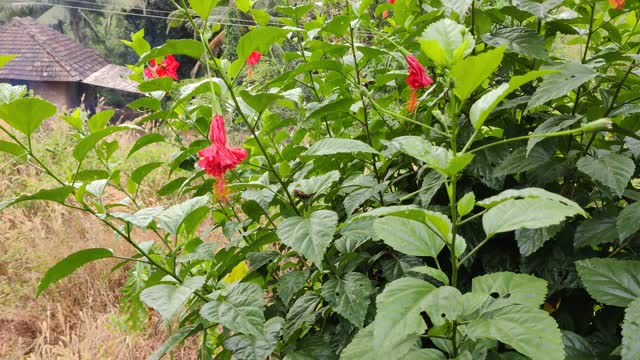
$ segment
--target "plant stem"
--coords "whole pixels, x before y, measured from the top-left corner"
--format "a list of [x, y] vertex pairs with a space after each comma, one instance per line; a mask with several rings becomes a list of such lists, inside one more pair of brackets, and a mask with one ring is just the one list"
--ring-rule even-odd
[[518, 141], [526, 140], [534, 138], [541, 138], [554, 137], [579, 134], [585, 132], [582, 128], [572, 129], [552, 133], [540, 134], [533, 134], [511, 138], [498, 141], [475, 148], [469, 151], [469, 153], [474, 153], [487, 148], [502, 144]]
[[[276, 180], [281, 186], [291, 206], [296, 214], [300, 216], [302, 215], [297, 207], [296, 208], [295, 202], [286, 185], [278, 173], [269, 156], [269, 155], [261, 141], [257, 135], [249, 120], [241, 109], [239, 102], [231, 84], [222, 70], [215, 61], [211, 61], [215, 64], [218, 74], [223, 81], [235, 106], [236, 110], [240, 115], [245, 125], [250, 131], [252, 135], [259, 147], [270, 169]], [[172, 0], [172, 1], [177, 7], [185, 10], [185, 14], [192, 25], [197, 35], [203, 43], [205, 50], [213, 60], [215, 57], [211, 49], [204, 39], [204, 36], [200, 30], [195, 24], [186, 4], [185, 0], [180, 0], [182, 5], [180, 6]], [[262, 114], [263, 113], [258, 113], [258, 122]], [[215, 92], [211, 94], [215, 97]]]
[[475, 247], [466, 255], [460, 260], [460, 264], [464, 263], [467, 260], [489, 241], [492, 237], [490, 236], [486, 238]]
[[[361, 86], [360, 69], [358, 63], [357, 55], [354, 42], [355, 42], [354, 35], [354, 29], [350, 24], [350, 45], [354, 62], [355, 71], [356, 79], [358, 86]], [[375, 147], [374, 146], [369, 127], [368, 111], [368, 107], [365, 101], [364, 95], [360, 93], [363, 108], [364, 124], [368, 142], [371, 147]], [[378, 158], [376, 154], [372, 154], [372, 165], [378, 184], [380, 184], [383, 182], [377, 166]], [[384, 206], [384, 195], [382, 189], [379, 192], [381, 206]], [[347, 0], [347, 6], [349, 5]]]

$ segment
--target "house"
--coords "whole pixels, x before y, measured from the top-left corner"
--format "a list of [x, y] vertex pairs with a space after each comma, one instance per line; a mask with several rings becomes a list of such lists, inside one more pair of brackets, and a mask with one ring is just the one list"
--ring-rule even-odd
[[17, 55], [0, 70], [0, 82], [6, 82], [16, 85], [25, 85], [37, 95], [57, 105], [59, 109], [78, 107], [82, 102], [87, 110], [94, 111], [97, 100], [97, 87], [109, 88], [134, 93], [138, 93], [135, 83], [125, 78], [129, 70], [125, 67], [111, 64], [94, 50], [86, 48], [62, 34], [29, 18], [15, 18], [0, 27], [0, 55]]

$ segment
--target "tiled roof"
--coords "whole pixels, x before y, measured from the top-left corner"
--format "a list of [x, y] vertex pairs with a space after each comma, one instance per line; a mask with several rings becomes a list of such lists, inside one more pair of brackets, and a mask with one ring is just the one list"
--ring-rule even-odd
[[80, 81], [110, 63], [93, 50], [86, 48], [62, 34], [46, 26], [37, 23], [31, 18], [15, 18], [8, 23], [0, 26], [0, 55], [18, 55], [0, 70], [0, 79], [6, 79], [40, 81]]

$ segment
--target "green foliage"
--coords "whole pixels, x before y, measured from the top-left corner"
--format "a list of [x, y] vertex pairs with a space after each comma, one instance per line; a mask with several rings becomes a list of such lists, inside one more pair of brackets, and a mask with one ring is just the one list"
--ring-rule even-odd
[[52, 284], [73, 273], [77, 269], [89, 262], [106, 258], [113, 257], [113, 252], [109, 249], [97, 248], [81, 250], [68, 256], [56, 264], [47, 271], [38, 285], [36, 297]]
[[[29, 141], [42, 116], [0, 114], [7, 124], [0, 149], [12, 156], [27, 158], [58, 182], [57, 187], [1, 202], [0, 209], [29, 200], [51, 200], [92, 213], [135, 249], [135, 265], [125, 286], [126, 311], [132, 319], [146, 303], [176, 331], [151, 358], [158, 358], [190, 336], [199, 336], [201, 358], [266, 359], [394, 359], [612, 359], [615, 347], [624, 360], [633, 358], [637, 341], [639, 283], [637, 161], [638, 148], [638, 6], [626, 4], [626, 10], [609, 10], [608, 2], [544, 1], [458, 1], [420, 3], [398, 0], [393, 4], [358, 3], [288, 6], [270, 12], [261, 3], [239, 2], [233, 19], [250, 14], [258, 23], [244, 34], [237, 26], [225, 26], [223, 59], [202, 44], [211, 43], [213, 31], [189, 16], [216, 13], [215, 1], [190, 1], [192, 8], [180, 12], [192, 25], [196, 39], [173, 40], [152, 48], [139, 32], [128, 43], [139, 54], [138, 71], [153, 57], [182, 53], [202, 62], [210, 78], [189, 80], [155, 79], [139, 84], [146, 95], [129, 107], [151, 111], [141, 122], [156, 120], [172, 132], [144, 134], [127, 152], [131, 158], [144, 156], [154, 145], [175, 147], [175, 152], [166, 162], [155, 159], [134, 165], [112, 164], [118, 133], [134, 127], [107, 126], [108, 113], [85, 119], [79, 111], [62, 118], [74, 127], [75, 142], [67, 176], [58, 176], [32, 151]], [[228, 141], [247, 150], [248, 158], [224, 174], [228, 187], [208, 175], [198, 162], [198, 152], [210, 145], [208, 126], [215, 113], [225, 116], [228, 129], [243, 129], [240, 137]], [[417, 89], [415, 112], [407, 110], [406, 56], [412, 53], [436, 82], [427, 89]], [[149, 205], [139, 187], [151, 172], [165, 170], [169, 177], [157, 187], [167, 203]], [[259, 50], [268, 69], [258, 80], [242, 81], [246, 57]], [[21, 102], [41, 101], [9, 88], [0, 108], [22, 109]], [[127, 194], [129, 201], [113, 202], [103, 195], [108, 187]], [[133, 227], [147, 230], [155, 239], [138, 242]], [[226, 237], [224, 244], [206, 241], [212, 230]]]

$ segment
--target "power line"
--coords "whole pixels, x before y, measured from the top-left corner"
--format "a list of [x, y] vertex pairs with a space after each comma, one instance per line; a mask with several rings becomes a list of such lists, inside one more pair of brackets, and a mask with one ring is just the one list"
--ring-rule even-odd
[[[4, 6], [21, 4], [28, 5], [55, 6], [72, 9], [92, 11], [92, 12], [107, 13], [125, 16], [131, 16], [142, 17], [175, 21], [184, 22], [188, 21], [188, 19], [147, 14], [140, 14], [115, 10], [110, 10], [103, 8], [100, 9], [94, 8], [66, 5], [32, 1], [14, 1], [6, 4], [0, 3], [0, 7]], [[228, 26], [237, 26], [244, 27], [256, 24], [250, 20], [230, 18], [226, 18], [226, 19], [234, 22], [230, 22], [216, 21], [217, 24]], [[366, 30], [359, 29], [355, 32], [361, 35], [374, 35], [374, 34]], [[284, 25], [277, 23], [268, 23], [273, 26], [282, 28]], [[86, 1], [72, 0], [72, 1], [88, 3], [94, 5], [100, 5], [98, 4], [92, 3]], [[243, 24], [237, 22], [249, 22]], [[105, 6], [106, 4], [99, 4], [101, 5]]]
[[[108, 8], [109, 4], [103, 4], [80, 0], [66, 0], [72, 2], [97, 6], [98, 8], [87, 7], [67, 5], [59, 4], [55, 4], [37, 1], [15, 1], [9, 4], [39, 5], [42, 6], [56, 6], [73, 9], [85, 10], [123, 15], [128, 15], [142, 17], [146, 17], [158, 19], [162, 19], [176, 21], [186, 21], [188, 20], [179, 17], [165, 16], [149, 14], [141, 14], [126, 12]], [[244, 23], [248, 25], [255, 25], [255, 22], [250, 20], [230, 18], [225, 17], [225, 19], [234, 23], [225, 23], [218, 21], [215, 22], [222, 24], [220, 25], [245, 26], [237, 23]], [[146, 12], [156, 12], [168, 14], [174, 14], [170, 11], [137, 8], [134, 7], [127, 10], [136, 10]], [[268, 25], [283, 26], [279, 23], [273, 22], [269, 22]]]

